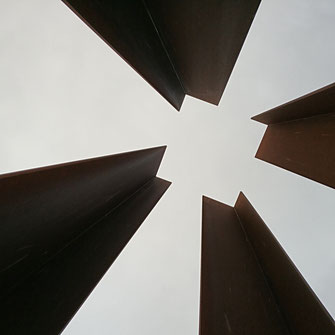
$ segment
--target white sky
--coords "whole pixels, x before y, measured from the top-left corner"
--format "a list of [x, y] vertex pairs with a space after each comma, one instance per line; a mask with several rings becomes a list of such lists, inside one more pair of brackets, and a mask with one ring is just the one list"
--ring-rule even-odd
[[334, 0], [263, 0], [219, 107], [187, 97], [179, 114], [64, 5], [60, 0], [0, 1], [0, 173], [167, 144], [168, 148], [158, 176], [174, 182], [170, 188], [65, 330], [64, 335], [116, 334], [121, 335], [192, 335], [198, 332], [201, 201], [202, 193], [233, 206], [239, 191], [243, 191], [276, 236], [331, 314], [335, 316], [335, 218], [335, 190], [253, 158], [266, 127], [249, 119], [252, 116], [335, 81], [334, 59], [335, 5]]

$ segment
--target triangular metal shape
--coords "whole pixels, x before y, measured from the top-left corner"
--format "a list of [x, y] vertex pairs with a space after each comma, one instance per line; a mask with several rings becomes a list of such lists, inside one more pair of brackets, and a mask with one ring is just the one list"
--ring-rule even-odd
[[64, 328], [114, 261], [169, 186], [170, 182], [157, 178], [156, 174], [166, 147], [149, 149], [69, 163], [8, 174], [0, 176], [0, 241], [1, 245], [0, 264], [0, 279], [1, 283], [0, 298], [1, 313], [0, 334], [59, 334]]

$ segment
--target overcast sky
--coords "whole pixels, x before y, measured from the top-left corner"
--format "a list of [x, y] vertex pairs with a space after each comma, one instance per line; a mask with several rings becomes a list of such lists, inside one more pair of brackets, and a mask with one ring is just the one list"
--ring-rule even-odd
[[168, 148], [158, 176], [174, 182], [65, 330], [63, 335], [134, 335], [193, 335], [198, 333], [201, 207], [202, 193], [233, 206], [241, 189], [278, 239], [331, 314], [335, 317], [335, 218], [335, 190], [258, 160], [254, 156], [266, 126], [250, 120], [252, 116], [331, 83], [335, 81], [335, 0], [263, 0], [219, 106], [214, 106], [190, 97], [186, 98], [179, 114], [59, 0], [0, 1], [0, 169], [2, 173], [167, 144]]

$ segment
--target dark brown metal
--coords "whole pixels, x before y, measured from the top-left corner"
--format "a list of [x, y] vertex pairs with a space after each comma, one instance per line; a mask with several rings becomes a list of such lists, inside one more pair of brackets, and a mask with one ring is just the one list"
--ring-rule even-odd
[[154, 26], [151, 18], [141, 0], [62, 0], [67, 5], [133, 68], [151, 85], [169, 102], [179, 111], [185, 95], [184, 91]]
[[200, 320], [200, 335], [232, 334], [241, 335], [239, 334], [276, 335], [289, 334], [285, 323], [278, 308], [274, 297], [268, 287], [257, 260], [254, 256], [251, 245], [247, 239], [233, 207], [228, 206], [208, 198], [204, 197], [203, 204], [201, 283]]
[[230, 0], [182, 0], [144, 0], [151, 14], [165, 46], [187, 94], [210, 103], [218, 104], [225, 88], [260, 3], [260, 0], [242, 0], [238, 1]]
[[335, 83], [328, 86], [254, 117], [252, 119], [263, 123], [268, 124], [266, 131], [256, 154], [257, 158], [298, 174], [333, 188], [335, 188]]
[[1, 253], [0, 268], [1, 293], [0, 306], [2, 319], [0, 329], [0, 334], [59, 334], [64, 328], [136, 231], [171, 183], [155, 177], [166, 147], [155, 148], [76, 162], [4, 175], [0, 177], [0, 230]]
[[282, 248], [245, 196], [241, 192], [234, 208], [206, 197], [203, 198], [203, 214], [201, 282], [200, 321], [200, 335], [233, 334], [238, 335], [242, 334], [273, 335], [279, 334], [308, 335], [320, 334], [331, 335], [335, 334], [335, 323]]
[[229, 78], [261, 0], [244, 0], [240, 1], [228, 0], [206, 0], [167, 1], [157, 0], [62, 0], [123, 58], [164, 97], [179, 111], [186, 93], [211, 103], [218, 104]]
[[333, 83], [315, 91], [265, 112], [251, 118], [254, 120], [266, 124], [266, 125], [275, 124], [297, 120], [311, 117], [322, 116], [326, 114], [330, 114], [335, 112], [335, 83]]

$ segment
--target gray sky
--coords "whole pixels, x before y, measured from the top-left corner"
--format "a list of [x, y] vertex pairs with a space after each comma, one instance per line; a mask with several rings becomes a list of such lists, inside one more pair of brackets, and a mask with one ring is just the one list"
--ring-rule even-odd
[[233, 206], [239, 191], [243, 191], [278, 239], [331, 314], [335, 316], [335, 218], [335, 190], [253, 158], [266, 127], [249, 119], [252, 116], [335, 81], [334, 58], [335, 0], [263, 0], [222, 99], [218, 107], [187, 97], [179, 114], [59, 0], [0, 1], [0, 148], [0, 173], [167, 144], [168, 148], [158, 175], [173, 182], [170, 188], [65, 330], [64, 335], [118, 334], [175, 335], [192, 335], [198, 332], [201, 201], [202, 193]]

